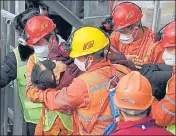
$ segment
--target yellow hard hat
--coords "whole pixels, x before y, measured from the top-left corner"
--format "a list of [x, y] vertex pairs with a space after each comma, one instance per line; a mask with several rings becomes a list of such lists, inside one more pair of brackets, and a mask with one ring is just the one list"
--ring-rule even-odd
[[80, 28], [73, 33], [73, 37], [71, 43], [71, 51], [69, 56], [72, 58], [74, 58], [90, 54], [94, 53], [102, 49], [108, 45], [109, 43], [109, 39], [105, 34], [105, 33], [98, 28], [90, 26], [85, 26]]

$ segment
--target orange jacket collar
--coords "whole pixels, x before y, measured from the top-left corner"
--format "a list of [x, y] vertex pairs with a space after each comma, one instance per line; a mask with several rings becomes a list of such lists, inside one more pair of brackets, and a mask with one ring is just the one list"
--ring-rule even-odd
[[108, 60], [107, 62], [106, 59], [104, 59], [99, 62], [91, 66], [88, 70], [88, 72], [94, 71], [94, 70], [105, 67], [106, 66], [111, 66], [111, 62]]

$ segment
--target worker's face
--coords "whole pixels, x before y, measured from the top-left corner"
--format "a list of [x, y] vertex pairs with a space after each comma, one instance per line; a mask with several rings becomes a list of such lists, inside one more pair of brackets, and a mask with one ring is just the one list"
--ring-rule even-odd
[[83, 56], [75, 58], [74, 62], [78, 67], [81, 71], [86, 71], [93, 62], [94, 61], [94, 57], [90, 56]]
[[35, 55], [39, 58], [40, 61], [47, 59], [47, 58], [49, 54], [49, 44], [47, 40], [43, 38], [42, 39], [38, 41], [38, 42], [34, 44], [34, 47], [33, 45]]
[[175, 47], [167, 47], [167, 49], [166, 47], [162, 57], [166, 65], [175, 66], [176, 64], [175, 60], [176, 54], [176, 52]]
[[120, 34], [120, 42], [123, 44], [128, 44], [132, 43], [137, 36], [139, 30], [140, 22], [138, 22], [136, 23], [131, 25], [127, 27], [123, 28], [119, 30], [117, 30]]
[[172, 54], [174, 54], [175, 56], [176, 52], [176, 48], [175, 50], [176, 47], [168, 47], [164, 49], [169, 53]]

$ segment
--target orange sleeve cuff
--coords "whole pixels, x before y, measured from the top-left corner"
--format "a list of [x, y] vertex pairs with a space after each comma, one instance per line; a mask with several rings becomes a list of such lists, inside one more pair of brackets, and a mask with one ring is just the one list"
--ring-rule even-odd
[[26, 89], [26, 95], [28, 99], [32, 102], [36, 103], [40, 103], [44, 102], [44, 91], [39, 89], [31, 84], [32, 85], [29, 85]]

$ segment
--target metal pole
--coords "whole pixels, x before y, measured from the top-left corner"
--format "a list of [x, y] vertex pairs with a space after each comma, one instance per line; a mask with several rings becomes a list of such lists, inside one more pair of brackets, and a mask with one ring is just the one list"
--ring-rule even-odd
[[160, 1], [155, 1], [154, 13], [153, 17], [152, 30], [154, 32], [158, 31], [157, 30], [158, 21], [159, 13], [160, 5]]
[[[26, 135], [26, 129], [23, 129], [23, 126], [25, 126], [25, 124], [23, 124], [23, 119], [24, 121], [23, 115], [21, 103], [19, 98], [17, 86], [16, 79], [14, 82], [14, 106], [13, 127], [13, 135]], [[17, 15], [23, 11], [25, 10], [25, 1], [15, 1], [15, 15]], [[16, 32], [15, 35], [15, 43], [13, 43], [17, 45], [18, 37], [17, 33]]]
[[43, 1], [43, 0], [41, 1], [45, 4], [59, 15], [69, 23], [76, 28], [78, 28], [84, 25], [85, 23], [81, 20], [74, 14], [64, 6], [58, 1]]

